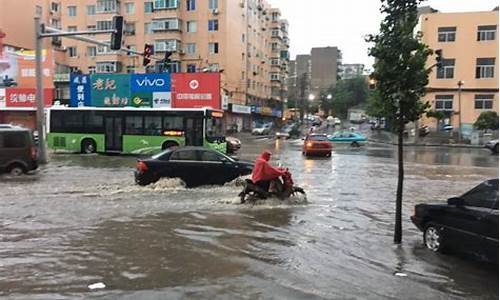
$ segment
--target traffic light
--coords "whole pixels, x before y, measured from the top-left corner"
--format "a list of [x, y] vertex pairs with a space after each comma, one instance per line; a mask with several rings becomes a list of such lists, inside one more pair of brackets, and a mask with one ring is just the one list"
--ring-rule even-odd
[[145, 44], [144, 50], [143, 65], [143, 66], [147, 66], [151, 61], [151, 55], [155, 54], [154, 53], [154, 46], [150, 44]]
[[442, 49], [437, 49], [439, 50], [435, 50], [436, 58], [436, 65], [438, 69], [441, 69], [443, 65], [442, 58], [443, 60], [442, 53]]
[[110, 46], [111, 50], [121, 50], [123, 31], [123, 16], [113, 16], [112, 22], [113, 26], [113, 29], [116, 31], [111, 34], [111, 41]]
[[170, 72], [170, 65], [171, 61], [170, 56], [171, 58], [172, 52], [170, 51], [166, 51], [163, 63], [163, 70], [167, 70], [165, 71]]

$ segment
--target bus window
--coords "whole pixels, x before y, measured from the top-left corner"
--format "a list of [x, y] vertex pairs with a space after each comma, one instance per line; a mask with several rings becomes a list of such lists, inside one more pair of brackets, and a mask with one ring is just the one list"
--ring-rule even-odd
[[63, 123], [63, 117], [64, 111], [60, 111], [54, 110], [50, 112], [50, 131], [53, 132], [57, 132], [64, 133], [65, 131], [65, 129]]
[[83, 114], [82, 114], [78, 111], [66, 111], [64, 115], [64, 126], [67, 130], [67, 132], [84, 132], [85, 130], [83, 124]]
[[146, 116], [145, 119], [145, 135], [155, 136], [160, 135], [161, 135], [161, 127], [162, 125], [161, 120], [161, 116]]
[[130, 135], [143, 135], [143, 120], [142, 116], [126, 116], [125, 121], [126, 126], [125, 130], [125, 134]]
[[183, 117], [181, 116], [164, 116], [163, 119], [163, 130], [178, 130], [182, 131], [184, 130], [183, 121]]
[[219, 138], [224, 136], [222, 122], [222, 118], [207, 118], [206, 123], [206, 134], [207, 138], [209, 141], [214, 138]]
[[84, 120], [86, 131], [90, 133], [99, 133], [103, 131], [103, 116], [101, 115], [97, 115], [95, 111], [87, 111], [89, 112], [84, 112]]

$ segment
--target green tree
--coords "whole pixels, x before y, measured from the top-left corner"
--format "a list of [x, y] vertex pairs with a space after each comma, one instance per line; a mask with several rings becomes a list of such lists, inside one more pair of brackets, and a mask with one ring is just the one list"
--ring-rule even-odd
[[370, 93], [365, 110], [368, 115], [377, 118], [383, 118], [385, 115], [383, 108], [384, 108], [383, 104], [382, 99], [378, 90], [374, 90], [374, 91]]
[[342, 118], [347, 118], [347, 113], [349, 108], [359, 105], [362, 105], [366, 103], [368, 98], [368, 90], [366, 80], [364, 77], [360, 76], [354, 78], [341, 80], [337, 82], [337, 87], [328, 89], [327, 93], [328, 93], [333, 95], [331, 106], [337, 116], [339, 116]]
[[403, 151], [403, 134], [406, 123], [418, 120], [428, 107], [428, 103], [423, 103], [420, 99], [425, 93], [425, 88], [428, 82], [428, 75], [430, 71], [425, 68], [426, 59], [433, 52], [425, 44], [421, 43], [419, 39], [414, 33], [414, 29], [417, 24], [417, 6], [423, 0], [382, 0], [381, 13], [385, 16], [380, 26], [380, 32], [376, 35], [372, 35], [366, 40], [375, 44], [368, 52], [375, 58], [373, 77], [377, 83], [377, 91], [380, 96], [381, 111], [386, 119], [392, 124], [398, 135], [398, 178], [396, 198], [396, 208], [394, 238], [395, 243], [400, 244], [402, 240], [402, 203], [404, 172]]
[[494, 111], [487, 111], [481, 113], [474, 124], [474, 128], [481, 130], [498, 130], [499, 128], [499, 122], [498, 118], [499, 118], [498, 114]]

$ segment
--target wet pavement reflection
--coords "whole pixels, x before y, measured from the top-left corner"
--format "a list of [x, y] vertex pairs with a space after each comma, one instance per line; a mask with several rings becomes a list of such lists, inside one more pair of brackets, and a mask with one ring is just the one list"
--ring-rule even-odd
[[[274, 151], [274, 161], [290, 168], [296, 182], [307, 190], [307, 201], [271, 201], [252, 206], [238, 204], [237, 195], [241, 188], [238, 180], [219, 187], [184, 188], [178, 179], [164, 179], [151, 186], [141, 187], [134, 185], [132, 173], [136, 157], [60, 154], [52, 155], [50, 164], [36, 174], [18, 178], [0, 177], [0, 297], [11, 299], [114, 299], [173, 299], [177, 298], [200, 299], [228, 298], [277, 299], [498, 299], [498, 266], [467, 258], [434, 254], [424, 248], [421, 234], [409, 220], [414, 204], [445, 199], [460, 194], [483, 180], [498, 176], [498, 157], [483, 149], [406, 148], [406, 173], [403, 211], [404, 242], [400, 247], [392, 244], [393, 217], [397, 170], [395, 148], [381, 145], [370, 145], [356, 149], [336, 145], [331, 159], [301, 157], [301, 140], [277, 141], [266, 139], [245, 141], [239, 157], [253, 160], [263, 148]], [[89, 290], [88, 284], [103, 282], [105, 289]]]

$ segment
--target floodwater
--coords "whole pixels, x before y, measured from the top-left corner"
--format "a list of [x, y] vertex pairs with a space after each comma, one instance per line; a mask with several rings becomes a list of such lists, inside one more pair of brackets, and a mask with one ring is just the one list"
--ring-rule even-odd
[[[51, 163], [35, 174], [18, 178], [0, 177], [0, 298], [17, 299], [288, 299], [498, 299], [498, 267], [469, 258], [436, 254], [424, 249], [421, 234], [409, 220], [414, 204], [437, 201], [461, 194], [487, 178], [498, 177], [498, 157], [483, 149], [410, 148], [405, 151], [406, 164], [403, 213], [403, 245], [395, 246], [392, 241], [397, 169], [395, 149], [384, 146], [368, 145], [359, 149], [336, 146], [331, 159], [306, 159], [301, 155], [300, 141], [275, 141], [263, 139], [245, 141], [240, 157], [253, 160], [264, 147], [274, 152], [274, 161], [290, 168], [296, 183], [307, 191], [307, 198], [294, 198], [284, 203], [274, 200], [256, 205], [239, 205], [237, 195], [241, 188], [238, 181], [219, 187], [184, 188], [180, 180], [168, 179], [147, 187], [135, 186], [132, 173], [136, 158], [119, 156], [52, 154]], [[89, 285], [101, 283], [101, 288], [91, 289]]]

